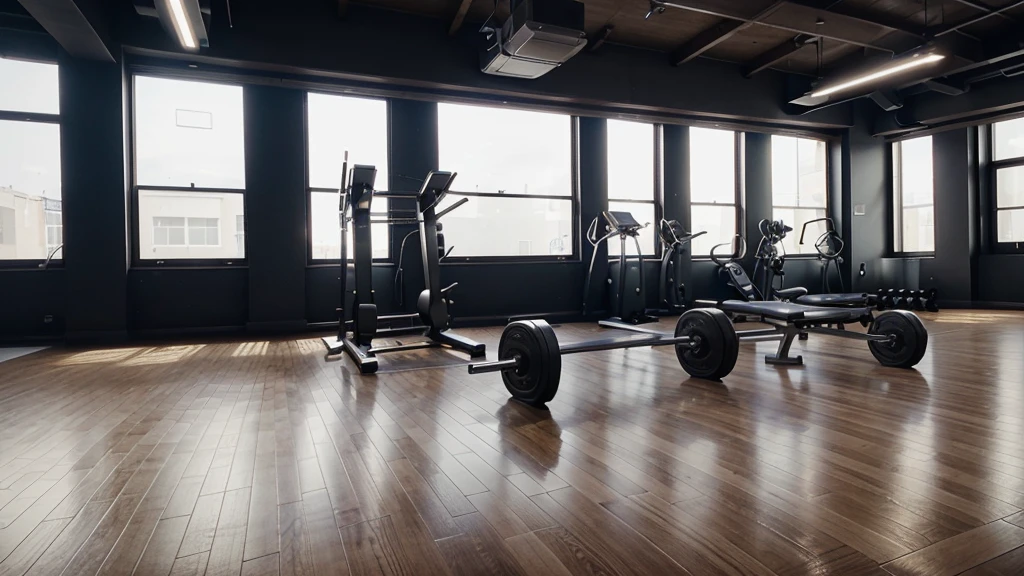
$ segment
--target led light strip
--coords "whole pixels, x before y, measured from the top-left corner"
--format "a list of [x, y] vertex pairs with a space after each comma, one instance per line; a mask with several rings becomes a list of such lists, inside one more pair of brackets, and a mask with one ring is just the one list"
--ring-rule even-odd
[[931, 54], [923, 57], [915, 57], [908, 61], [892, 67], [859, 77], [826, 89], [816, 91], [811, 94], [812, 97], [822, 97], [894, 74], [924, 65], [942, 60], [945, 56], [937, 54]]

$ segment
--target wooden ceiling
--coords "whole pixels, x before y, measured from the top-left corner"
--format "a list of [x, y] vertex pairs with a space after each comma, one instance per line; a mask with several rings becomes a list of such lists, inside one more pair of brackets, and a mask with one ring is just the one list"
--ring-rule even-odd
[[[582, 0], [586, 7], [586, 31], [593, 41], [609, 26], [607, 42], [660, 51], [675, 55], [673, 62], [698, 56], [741, 64], [749, 68], [767, 63], [770, 68], [815, 76], [819, 71], [819, 49], [822, 70], [846, 66], [865, 55], [897, 53], [924, 43], [936, 33], [986, 15], [985, 19], [941, 36], [948, 41], [982, 44], [992, 36], [1024, 29], [1024, 5], [1018, 0], [797, 0], [786, 2], [771, 0], [677, 0], [669, 3], [687, 8], [670, 7], [647, 18], [652, 0]], [[464, 8], [466, 26], [478, 26], [495, 8], [495, 0], [352, 0], [380, 7], [451, 20]], [[499, 14], [507, 13], [508, 0], [497, 0]], [[767, 54], [781, 57], [768, 60]]]

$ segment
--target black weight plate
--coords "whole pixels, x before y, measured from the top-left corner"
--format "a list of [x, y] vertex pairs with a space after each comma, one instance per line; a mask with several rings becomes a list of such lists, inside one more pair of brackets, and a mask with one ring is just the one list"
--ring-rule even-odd
[[868, 341], [868, 345], [872, 354], [883, 366], [905, 368], [910, 368], [916, 365], [922, 358], [927, 348], [928, 334], [920, 319], [914, 314], [906, 311], [895, 310], [880, 314], [875, 318], [869, 331], [870, 334], [891, 335], [896, 336], [892, 343]]
[[683, 314], [676, 323], [675, 337], [688, 336], [697, 341], [697, 345], [677, 344], [676, 349], [677, 358], [686, 372], [695, 377], [717, 380], [729, 374], [735, 365], [739, 349], [739, 339], [732, 324], [724, 312], [709, 308], [691, 309]]
[[503, 381], [510, 394], [519, 401], [534, 405], [543, 404], [551, 400], [557, 392], [560, 377], [561, 355], [555, 334], [549, 325], [541, 320], [515, 321], [506, 326], [500, 339], [498, 357], [503, 360], [519, 357], [519, 364], [517, 368], [507, 369], [501, 372]]
[[356, 330], [356, 343], [369, 346], [376, 334], [377, 326], [377, 310], [375, 304], [360, 304], [357, 310], [355, 326]]

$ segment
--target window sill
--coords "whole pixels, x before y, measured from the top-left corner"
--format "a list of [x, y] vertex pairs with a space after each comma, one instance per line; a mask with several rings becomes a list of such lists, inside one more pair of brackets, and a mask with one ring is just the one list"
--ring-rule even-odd
[[149, 264], [133, 264], [130, 268], [131, 271], [165, 271], [202, 270], [233, 270], [248, 269], [248, 263], [232, 264], [207, 263], [172, 264], [160, 265], [150, 265]]
[[34, 271], [43, 272], [49, 270], [64, 269], [63, 261], [53, 261], [45, 267], [41, 267], [43, 260], [37, 261], [4, 261], [0, 262], [0, 272], [25, 272]]
[[891, 254], [886, 258], [895, 259], [905, 259], [909, 260], [934, 259], [936, 254], [933, 252], [904, 252], [902, 253], [895, 253]]

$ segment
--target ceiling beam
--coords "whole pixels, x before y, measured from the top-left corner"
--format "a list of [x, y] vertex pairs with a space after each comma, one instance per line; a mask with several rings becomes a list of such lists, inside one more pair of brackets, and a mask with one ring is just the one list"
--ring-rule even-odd
[[[878, 22], [822, 9], [815, 1], [760, 2], [753, 7], [747, 2], [720, 3], [709, 0], [677, 0], [671, 1], [653, 0], [653, 5], [680, 9], [712, 15], [727, 19], [785, 30], [798, 34], [808, 34], [888, 52], [901, 52], [918, 46], [924, 41], [917, 31], [894, 27]], [[760, 15], [767, 9], [771, 9], [767, 15]]]
[[674, 50], [670, 57], [670, 62], [675, 66], [679, 66], [696, 58], [717, 45], [733, 36], [737, 32], [752, 25], [738, 20], [724, 20], [704, 30]]
[[112, 51], [104, 9], [94, 0], [19, 0], [24, 9], [73, 57], [111, 62], [115, 61]]
[[462, 0], [453, 18], [453, 20], [449, 30], [449, 35], [452, 36], [456, 34], [461, 28], [465, 19], [465, 17], [471, 5], [473, 0]]
[[750, 78], [756, 74], [772, 66], [788, 57], [807, 45], [816, 42], [819, 38], [809, 35], [799, 35], [763, 53], [753, 60], [746, 64], [744, 73], [745, 77]]
[[608, 39], [614, 29], [614, 25], [608, 24], [603, 27], [595, 36], [594, 41], [590, 43], [587, 49], [590, 52], [596, 52]]
[[694, 37], [675, 49], [670, 56], [670, 61], [673, 65], [678, 66], [691, 60], [701, 55], [715, 46], [728, 39], [738, 32], [751, 26], [763, 18], [767, 17], [786, 3], [780, 0], [775, 0], [750, 18], [741, 20], [727, 18], [713, 26], [699, 33]]

